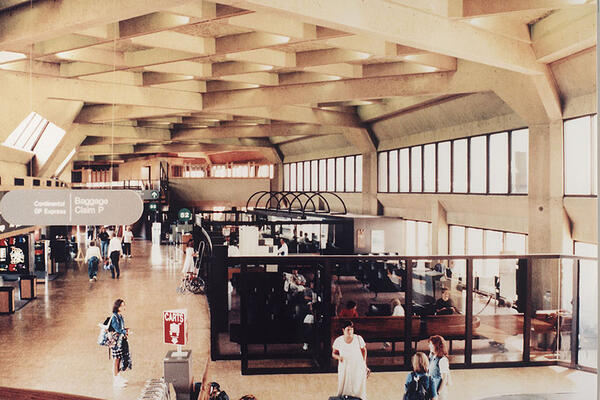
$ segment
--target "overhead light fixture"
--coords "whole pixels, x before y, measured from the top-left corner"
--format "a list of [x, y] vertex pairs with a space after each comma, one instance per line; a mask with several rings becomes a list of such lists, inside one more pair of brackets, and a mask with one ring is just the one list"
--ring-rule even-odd
[[357, 52], [358, 58], [361, 59], [367, 59], [371, 57], [371, 54], [362, 52]]
[[422, 67], [425, 73], [426, 72], [434, 72], [438, 71], [438, 68], [431, 66], [424, 66]]
[[64, 52], [55, 53], [56, 57], [63, 59], [70, 59], [72, 55], [72, 53], [71, 51], [68, 51]]
[[257, 88], [261, 86], [257, 84], [248, 84], [249, 88]]
[[28, 57], [24, 54], [15, 52], [5, 51], [0, 51], [0, 63], [4, 63], [23, 59], [27, 58]]

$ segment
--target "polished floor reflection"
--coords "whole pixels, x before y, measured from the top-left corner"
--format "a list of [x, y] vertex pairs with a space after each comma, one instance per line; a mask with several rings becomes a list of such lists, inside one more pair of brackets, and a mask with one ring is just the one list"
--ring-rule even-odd
[[[198, 380], [209, 353], [209, 321], [206, 297], [190, 294], [180, 295], [175, 292], [180, 279], [181, 259], [174, 261], [172, 248], [152, 246], [149, 242], [134, 242], [133, 258], [121, 260], [121, 279], [112, 281], [109, 271], [101, 271], [99, 282], [88, 282], [86, 266], [73, 264], [59, 279], [38, 286], [38, 298], [13, 315], [0, 315], [0, 385], [79, 394], [108, 399], [134, 399], [138, 397], [146, 379], [163, 376], [163, 356], [173, 347], [162, 343], [162, 310], [187, 308], [190, 319], [189, 347], [193, 350], [193, 371]], [[465, 400], [512, 394], [541, 393], [586, 393], [582, 398], [596, 398], [596, 375], [555, 367], [535, 367], [510, 369], [452, 370], [453, 382], [448, 399]], [[337, 386], [336, 374], [275, 375], [271, 376], [241, 376], [239, 360], [210, 363], [209, 378], [219, 382], [233, 400], [247, 393], [254, 393], [259, 400], [307, 399], [323, 400], [334, 394]], [[133, 331], [130, 340], [134, 369], [128, 373], [129, 385], [123, 389], [113, 389], [107, 350], [97, 345], [98, 323], [108, 316], [113, 302], [120, 297], [127, 301], [126, 323]], [[368, 400], [387, 400], [401, 398], [407, 372], [374, 373], [368, 381]]]

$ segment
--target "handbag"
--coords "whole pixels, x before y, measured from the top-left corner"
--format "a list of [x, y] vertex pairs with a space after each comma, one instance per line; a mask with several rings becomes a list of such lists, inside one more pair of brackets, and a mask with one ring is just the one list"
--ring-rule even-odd
[[118, 339], [118, 332], [112, 331], [110, 329], [110, 323], [112, 316], [107, 318], [103, 323], [99, 323], [100, 331], [97, 340], [98, 345], [103, 346], [114, 347]]

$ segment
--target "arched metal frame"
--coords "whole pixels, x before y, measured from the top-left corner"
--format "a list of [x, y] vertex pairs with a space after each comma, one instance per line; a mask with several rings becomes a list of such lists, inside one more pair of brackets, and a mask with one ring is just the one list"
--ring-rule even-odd
[[[254, 202], [254, 209], [258, 209], [284, 211], [292, 212], [293, 211], [300, 211], [304, 216], [306, 212], [335, 215], [340, 215], [347, 214], [347, 208], [344, 202], [340, 196], [331, 192], [301, 192], [297, 191], [289, 192], [277, 191], [273, 192], [269, 191], [259, 191], [250, 196], [246, 204], [246, 209], [249, 209], [252, 202]], [[341, 204], [343, 208], [343, 212], [335, 212], [331, 211], [331, 206], [325, 195], [330, 195], [336, 198]], [[315, 202], [315, 198], [322, 200], [327, 209], [320, 210]], [[262, 208], [260, 205], [261, 201], [268, 196], [268, 197]], [[299, 203], [299, 208], [293, 209], [295, 203]], [[312, 205], [312, 210], [307, 210], [309, 203]], [[255, 196], [258, 198], [254, 201]]]

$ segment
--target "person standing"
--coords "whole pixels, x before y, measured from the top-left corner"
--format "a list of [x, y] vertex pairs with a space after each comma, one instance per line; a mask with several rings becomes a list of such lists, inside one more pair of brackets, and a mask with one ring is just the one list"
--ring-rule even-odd
[[132, 258], [131, 257], [131, 246], [133, 239], [133, 233], [130, 226], [127, 226], [123, 234], [123, 243], [124, 257]]
[[226, 392], [220, 389], [220, 385], [216, 382], [211, 382], [210, 387], [210, 400], [230, 400], [230, 399]]
[[413, 371], [407, 377], [405, 385], [405, 391], [404, 400], [422, 399], [426, 400], [430, 400], [434, 397], [432, 378], [427, 375], [429, 364], [427, 356], [421, 352], [417, 352], [412, 358], [412, 363]]
[[278, 249], [277, 255], [287, 256], [289, 251], [288, 248], [288, 246], [283, 238], [281, 238], [280, 241], [280, 246]]
[[446, 342], [442, 336], [436, 335], [430, 337], [428, 342], [430, 351], [429, 360], [429, 367], [428, 371], [433, 383], [433, 400], [443, 400], [447, 399], [447, 388], [450, 382], [450, 376], [449, 361], [447, 357], [448, 352]]
[[185, 252], [185, 257], [182, 272], [184, 275], [191, 274], [195, 273], [195, 264], [194, 259], [197, 255], [194, 250], [194, 241], [195, 240], [191, 239], [187, 241]]
[[104, 227], [100, 227], [100, 232], [98, 235], [98, 239], [100, 240], [101, 246], [101, 254], [102, 258], [106, 259], [108, 256], [108, 250], [109, 242], [110, 238]]
[[112, 266], [111, 271], [111, 275], [114, 280], [115, 276], [115, 270], [116, 272], [116, 278], [119, 279], [120, 275], [119, 260], [122, 254], [122, 247], [120, 239], [116, 236], [112, 236], [109, 243], [108, 252], [109, 253]]
[[118, 333], [118, 337], [116, 343], [111, 349], [111, 355], [114, 360], [113, 365], [113, 384], [116, 386], [122, 387], [127, 384], [127, 380], [118, 374], [127, 369], [131, 369], [132, 365], [129, 351], [128, 336], [131, 333], [129, 328], [125, 327], [124, 319], [122, 314], [127, 309], [123, 299], [117, 299], [113, 306], [113, 313], [110, 320], [110, 326], [112, 331]]
[[102, 258], [100, 250], [96, 245], [96, 241], [92, 240], [86, 252], [85, 262], [89, 263], [88, 264], [88, 273], [90, 282], [92, 281], [96, 281], [97, 279], [98, 266], [101, 258]]
[[367, 400], [366, 383], [367, 376], [371, 373], [366, 364], [367, 354], [366, 344], [361, 336], [354, 334], [353, 322], [349, 321], [345, 321], [342, 326], [343, 335], [334, 340], [332, 352], [332, 358], [338, 360], [338, 391], [337, 396], [354, 396], [363, 400]]

